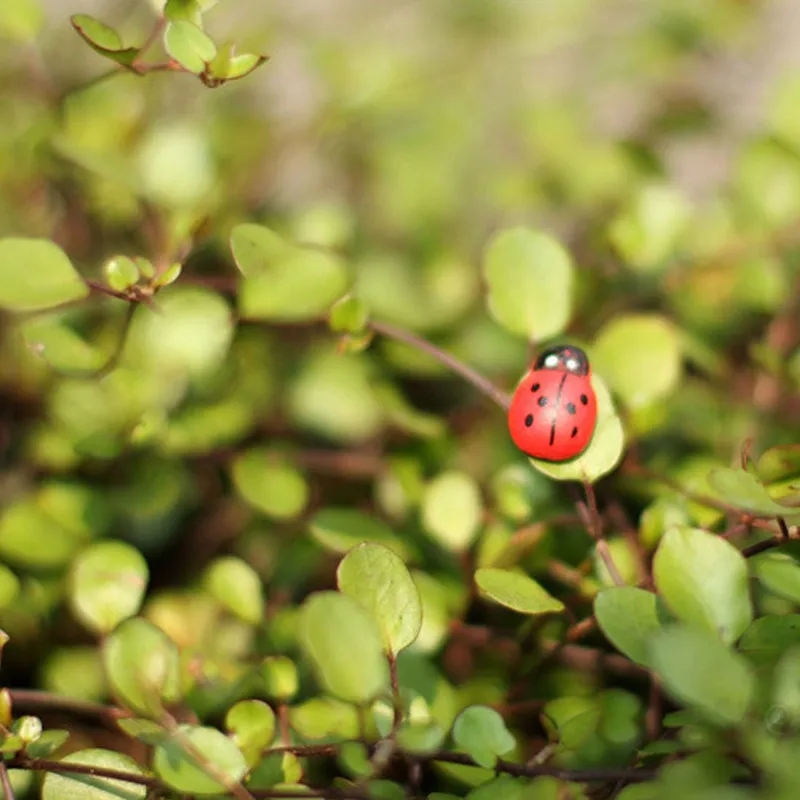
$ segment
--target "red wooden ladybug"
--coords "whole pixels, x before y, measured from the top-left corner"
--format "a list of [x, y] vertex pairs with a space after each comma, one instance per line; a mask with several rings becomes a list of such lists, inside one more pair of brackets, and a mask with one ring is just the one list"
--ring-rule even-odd
[[597, 399], [591, 384], [591, 370], [586, 354], [575, 346], [563, 345], [549, 348], [541, 353], [533, 367], [517, 387], [508, 410], [509, 431], [516, 446], [528, 455], [540, 459], [557, 462], [570, 460], [585, 450], [593, 435], [597, 417]]

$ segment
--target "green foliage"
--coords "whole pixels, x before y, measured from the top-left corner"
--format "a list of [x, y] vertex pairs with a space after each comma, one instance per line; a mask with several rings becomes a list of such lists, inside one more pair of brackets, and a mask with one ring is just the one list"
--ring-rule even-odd
[[755, 674], [742, 656], [732, 652], [717, 638], [705, 632], [688, 628], [674, 627], [660, 632], [652, 639], [650, 657], [652, 665], [663, 681], [668, 691], [680, 700], [701, 712], [714, 722], [725, 725], [734, 725], [743, 721], [755, 694], [756, 683]]
[[343, 700], [362, 704], [371, 700], [386, 686], [388, 677], [387, 666], [383, 656], [383, 640], [377, 624], [360, 603], [343, 594], [332, 592], [319, 592], [311, 596], [303, 606], [299, 633], [301, 644], [314, 667], [319, 680], [326, 689]]
[[419, 634], [422, 623], [422, 608], [419, 592], [410, 574], [400, 558], [395, 553], [379, 544], [363, 543], [350, 551], [339, 564], [337, 578], [340, 591], [358, 601], [372, 616], [380, 629], [385, 650], [392, 658], [414, 642]]
[[475, 581], [481, 592], [496, 602], [521, 613], [534, 615], [564, 611], [564, 604], [553, 597], [532, 579], [522, 573], [493, 568], [481, 568], [475, 574]]
[[572, 312], [573, 268], [569, 255], [557, 241], [544, 234], [522, 228], [500, 232], [489, 244], [485, 259], [484, 272], [488, 288], [488, 304], [491, 312], [500, 324], [512, 332], [534, 341], [550, 338], [562, 332], [569, 321]]
[[156, 746], [153, 758], [153, 770], [171, 787], [179, 793], [197, 795], [218, 795], [233, 784], [238, 783], [246, 772], [247, 765], [244, 757], [235, 742], [214, 728], [181, 724], [173, 733], [171, 737]]
[[[784, 800], [800, 788], [800, 565], [799, 320], [800, 81], [784, 59], [756, 82], [763, 113], [733, 125], [716, 72], [747, 55], [756, 66], [774, 31], [795, 24], [761, 3], [656, 0], [635, 9], [620, 36], [610, 15], [585, 2], [537, 3], [468, 0], [328, 8], [298, 14], [286, 3], [159, 0], [103, 10], [103, 20], [38, 0], [0, 3], [0, 229], [0, 649], [0, 742], [3, 795], [46, 798], [251, 797], [270, 795], [491, 800], [671, 799]], [[565, 463], [532, 460], [512, 447], [505, 415], [509, 395], [543, 348], [563, 342], [581, 346], [590, 358], [599, 419], [586, 452]], [[737, 82], [737, 107], [752, 108], [752, 81]], [[574, 412], [557, 396], [559, 425]], [[706, 157], [723, 140], [725, 158]]]
[[70, 600], [75, 614], [84, 624], [98, 634], [110, 633], [120, 622], [138, 613], [145, 591], [148, 579], [147, 563], [138, 550], [123, 542], [106, 541], [93, 545], [85, 550], [72, 564]]
[[239, 558], [230, 556], [216, 559], [208, 567], [204, 576], [204, 583], [209, 593], [218, 600], [220, 604], [246, 622], [257, 624], [261, 621], [263, 613], [263, 597], [260, 577], [251, 567]]
[[89, 288], [81, 279], [64, 251], [53, 243], [43, 239], [9, 237], [0, 239], [0, 307], [13, 311], [34, 311], [50, 308], [86, 297], [89, 293]]
[[470, 706], [462, 711], [455, 721], [452, 733], [455, 744], [469, 754], [477, 764], [490, 769], [494, 767], [498, 757], [508, 753], [515, 747], [515, 739], [507, 729], [501, 716], [491, 708], [479, 706]]
[[693, 528], [676, 528], [665, 532], [655, 556], [653, 567], [656, 584], [665, 603], [678, 618], [688, 623], [695, 623], [718, 635], [726, 643], [735, 642], [752, 621], [753, 611], [748, 582], [747, 565], [743, 556], [731, 545], [715, 535]]
[[[45, 777], [42, 787], [42, 800], [131, 800], [143, 800], [147, 795], [147, 787], [134, 785], [121, 780], [100, 778], [88, 775], [48, 772]], [[67, 764], [76, 764], [111, 769], [142, 777], [145, 773], [131, 757], [105, 749], [93, 748], [78, 751], [64, 757], [62, 761]]]

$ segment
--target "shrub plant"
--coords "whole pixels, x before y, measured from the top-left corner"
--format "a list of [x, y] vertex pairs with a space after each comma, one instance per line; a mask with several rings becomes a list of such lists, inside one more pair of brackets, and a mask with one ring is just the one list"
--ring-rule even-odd
[[[212, 0], [166, 0], [91, 16], [17, 0], [1, 7], [0, 156], [0, 458], [0, 621], [3, 659], [0, 698], [0, 783], [4, 797], [86, 800], [182, 797], [475, 800], [613, 798], [624, 800], [789, 800], [800, 792], [800, 440], [800, 242], [800, 81], [784, 74], [756, 129], [738, 143], [729, 179], [697, 197], [675, 180], [665, 154], [687, 136], [716, 136], [725, 126], [709, 104], [681, 96], [702, 52], [735, 48], [759, 14], [758, 4], [653, 2], [629, 39], [588, 53], [591, 91], [552, 92], [499, 72], [495, 55], [540, 42], [545, 50], [595, 30], [595, 3], [439, 2], [410, 10], [420, 37], [386, 35], [384, 11], [355, 3], [353, 28], [322, 7], [318, 26], [279, 4], [239, 3], [244, 15], [225, 17]], [[542, 346], [575, 342], [590, 354], [599, 412], [595, 435], [585, 453], [563, 464], [529, 459], [512, 447], [505, 418], [510, 394]], [[600, 134], [590, 110], [606, 71], [626, 90], [665, 98], [635, 132]]]

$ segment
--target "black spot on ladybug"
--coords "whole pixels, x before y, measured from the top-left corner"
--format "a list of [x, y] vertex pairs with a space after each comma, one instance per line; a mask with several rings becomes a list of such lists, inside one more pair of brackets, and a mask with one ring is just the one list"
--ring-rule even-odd
[[577, 427], [573, 427], [571, 434], [571, 438], [573, 438], [577, 435], [578, 431], [578, 429]]
[[566, 408], [569, 413], [569, 414], [574, 415], [576, 412], [576, 407], [573, 402], [569, 402], [566, 404]]
[[532, 385], [531, 390], [532, 392], [536, 392], [540, 388], [540, 384], [537, 382]]
[[580, 401], [583, 405], [587, 405], [588, 403], [588, 398], [586, 394], [581, 394], [580, 397]]
[[543, 396], [538, 399], [538, 405], [542, 407], [545, 407], [548, 403], [548, 398], [544, 396]]
[[532, 414], [528, 414], [525, 419], [525, 423], [526, 427], [530, 427], [533, 423], [534, 418]]

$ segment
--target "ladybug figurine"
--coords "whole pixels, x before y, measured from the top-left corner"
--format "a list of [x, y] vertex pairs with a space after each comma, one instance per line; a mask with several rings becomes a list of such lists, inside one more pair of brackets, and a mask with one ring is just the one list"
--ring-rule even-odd
[[549, 348], [540, 354], [533, 367], [517, 387], [508, 410], [509, 430], [515, 445], [529, 456], [544, 460], [558, 462], [570, 460], [584, 451], [592, 438], [597, 420], [597, 399], [591, 384], [591, 370], [586, 353], [575, 346], [562, 345]]

